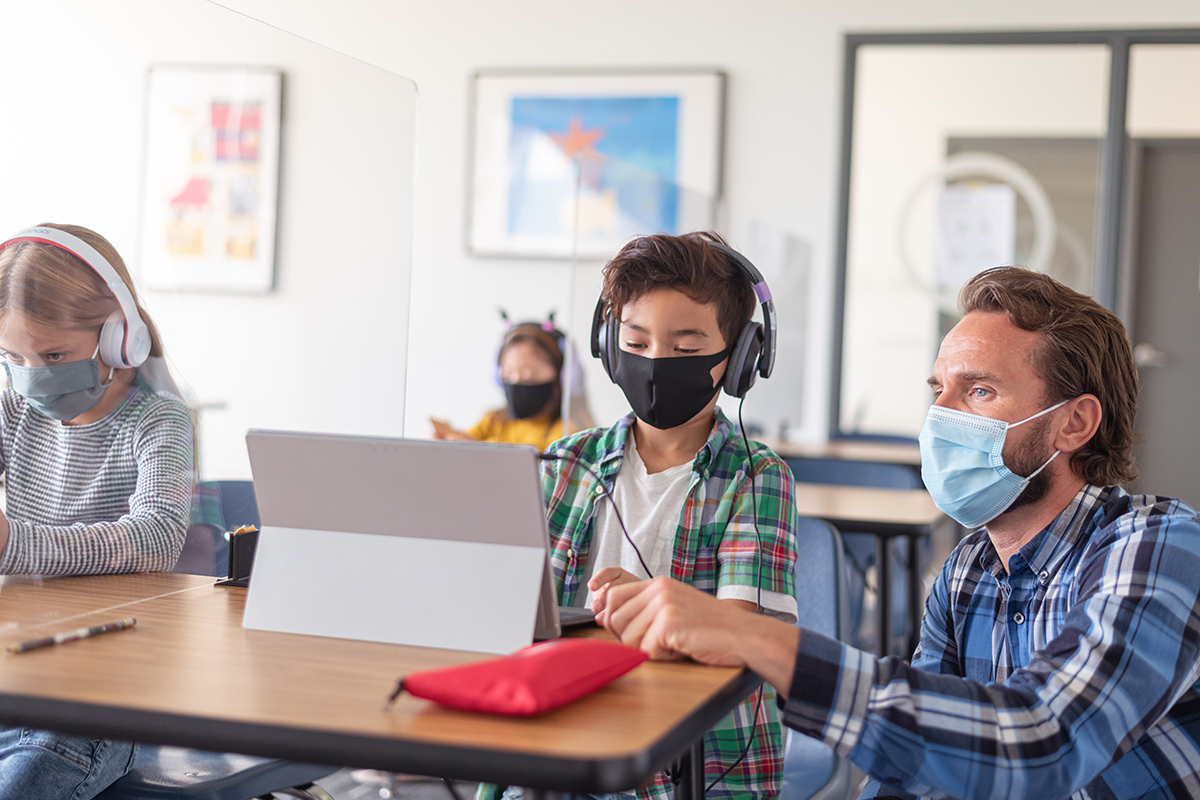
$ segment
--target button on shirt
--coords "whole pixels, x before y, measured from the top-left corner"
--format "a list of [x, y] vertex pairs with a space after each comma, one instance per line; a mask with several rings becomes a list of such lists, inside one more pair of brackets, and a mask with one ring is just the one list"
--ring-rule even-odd
[[927, 604], [920, 645], [910, 667], [894, 657], [881, 660], [815, 633], [802, 632], [792, 688], [784, 709], [784, 722], [824, 740], [878, 780], [867, 792], [888, 796], [928, 795], [967, 798], [1200, 798], [1200, 521], [1189, 505], [1167, 498], [1128, 495], [1118, 487], [1085, 486], [1054, 522], [1010, 558], [1007, 572], [984, 529], [960, 542], [937, 579]]

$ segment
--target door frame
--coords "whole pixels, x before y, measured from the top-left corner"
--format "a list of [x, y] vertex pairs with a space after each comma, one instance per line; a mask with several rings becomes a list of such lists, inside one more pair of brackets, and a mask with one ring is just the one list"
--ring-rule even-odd
[[841, 407], [850, 197], [856, 70], [859, 47], [868, 46], [917, 46], [924, 45], [969, 46], [1017, 45], [1026, 46], [1069, 45], [1104, 45], [1110, 50], [1108, 105], [1105, 130], [1101, 149], [1094, 294], [1096, 300], [1123, 318], [1132, 310], [1131, 241], [1136, 221], [1131, 219], [1131, 183], [1136, 188], [1137, 153], [1133, 153], [1126, 126], [1131, 46], [1145, 44], [1200, 44], [1200, 28], [1126, 29], [1069, 31], [990, 31], [887, 33], [847, 33], [843, 56], [843, 89], [835, 261], [834, 324], [829, 406], [829, 439], [881, 440], [890, 437], [841, 431]]

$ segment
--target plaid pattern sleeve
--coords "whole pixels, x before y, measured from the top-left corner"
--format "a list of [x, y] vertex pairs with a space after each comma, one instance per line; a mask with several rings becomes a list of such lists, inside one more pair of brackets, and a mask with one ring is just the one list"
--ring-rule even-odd
[[986, 798], [1028, 797], [1200, 798], [1200, 520], [1187, 504], [1166, 498], [1128, 495], [1118, 488], [1085, 486], [1058, 518], [1003, 565], [984, 530], [963, 539], [941, 572], [927, 606], [920, 646], [911, 667], [893, 658], [880, 660], [813, 633], [803, 632], [784, 718], [789, 725], [820, 737], [879, 781], [868, 792], [890, 797], [920, 795]]
[[[672, 552], [672, 576], [711, 594], [727, 584], [755, 585], [761, 538], [763, 589], [794, 596], [795, 522], [791, 475], [785, 464], [766, 447], [752, 441], [750, 458], [740, 437], [731, 436], [731, 422], [718, 410], [710, 438], [695, 457], [689, 495], [682, 509]], [[551, 560], [563, 605], [571, 605], [587, 591], [582, 582], [587, 565], [597, 503], [614, 484], [634, 418], [631, 414], [607, 430], [594, 429], [559, 440], [547, 451], [559, 457], [543, 464], [543, 485], [551, 543]], [[773, 689], [767, 686], [760, 707], [755, 694], [705, 735], [706, 779], [714, 782], [744, 751], [752, 735], [753, 741], [744, 759], [707, 794], [712, 798], [777, 796], [780, 787], [783, 764], [782, 731]], [[662, 775], [638, 791], [641, 798], [669, 797], [671, 782]], [[750, 493], [751, 463], [754, 468], [754, 495]], [[755, 532], [755, 503], [757, 507], [758, 536]]]

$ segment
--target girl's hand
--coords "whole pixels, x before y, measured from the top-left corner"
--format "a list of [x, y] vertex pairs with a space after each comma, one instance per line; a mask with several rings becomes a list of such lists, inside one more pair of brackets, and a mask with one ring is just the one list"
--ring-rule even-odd
[[640, 581], [641, 579], [629, 572], [617, 567], [607, 567], [598, 571], [588, 582], [588, 588], [594, 594], [591, 606], [592, 611], [598, 614], [605, 609], [608, 590], [612, 587], [619, 585]]
[[433, 438], [443, 440], [473, 440], [473, 438], [464, 432], [455, 429], [447, 422], [438, 418], [430, 417], [430, 421], [434, 427]]
[[0, 552], [2, 552], [6, 546], [9, 535], [9, 523], [3, 511], [0, 511]]

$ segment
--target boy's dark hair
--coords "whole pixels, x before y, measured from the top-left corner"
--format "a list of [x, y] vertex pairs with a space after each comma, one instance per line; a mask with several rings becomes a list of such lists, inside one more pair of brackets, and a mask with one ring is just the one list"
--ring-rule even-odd
[[627, 243], [605, 267], [602, 294], [606, 315], [619, 321], [625, 305], [656, 289], [676, 289], [700, 304], [715, 303], [719, 326], [727, 348], [735, 343], [745, 325], [752, 319], [756, 300], [750, 281], [742, 270], [724, 253], [713, 247], [711, 243], [727, 244], [718, 233], [707, 231], [676, 235], [658, 234], [639, 237]]
[[1045, 383], [1047, 405], [1090, 393], [1099, 399], [1103, 416], [1096, 434], [1071, 457], [1072, 470], [1086, 481], [1102, 486], [1128, 483], [1137, 477], [1133, 450], [1139, 386], [1137, 371], [1125, 329], [1118, 318], [1091, 298], [1074, 291], [1046, 275], [1014, 267], [999, 267], [980, 273], [962, 287], [959, 297], [960, 313], [1005, 313], [1016, 327], [1041, 335], [1032, 353], [1033, 370]]

